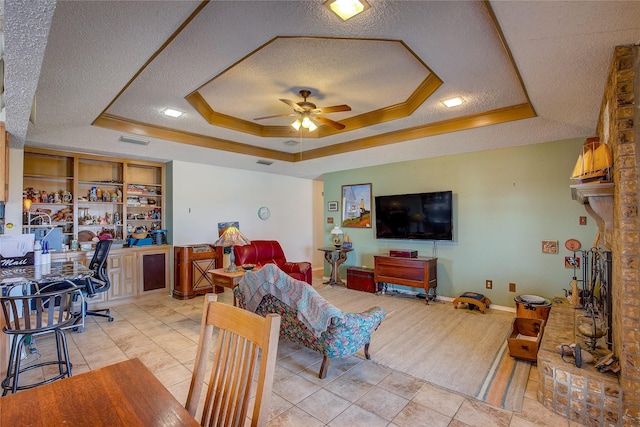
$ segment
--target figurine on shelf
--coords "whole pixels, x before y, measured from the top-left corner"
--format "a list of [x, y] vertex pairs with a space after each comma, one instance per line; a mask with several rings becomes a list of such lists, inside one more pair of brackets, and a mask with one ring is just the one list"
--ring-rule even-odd
[[45, 190], [40, 193], [40, 199], [42, 203], [47, 203], [48, 201], [48, 196]]
[[59, 192], [55, 192], [53, 196], [53, 202], [56, 203], [61, 203], [61, 197]]

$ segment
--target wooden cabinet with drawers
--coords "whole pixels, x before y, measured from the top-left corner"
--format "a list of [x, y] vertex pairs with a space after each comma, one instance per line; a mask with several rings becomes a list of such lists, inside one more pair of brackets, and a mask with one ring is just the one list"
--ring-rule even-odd
[[374, 279], [376, 283], [388, 283], [419, 288], [423, 288], [425, 292], [427, 305], [430, 299], [435, 299], [437, 295], [437, 258], [425, 257], [418, 257], [410, 258], [376, 255], [374, 258], [375, 265], [374, 270]]

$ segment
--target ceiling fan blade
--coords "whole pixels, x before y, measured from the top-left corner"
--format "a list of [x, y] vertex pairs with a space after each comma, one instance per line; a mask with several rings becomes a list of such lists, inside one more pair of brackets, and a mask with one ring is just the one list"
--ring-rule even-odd
[[304, 111], [297, 103], [291, 100], [285, 99], [278, 99], [282, 102], [288, 105], [294, 109], [295, 111], [302, 112]]
[[334, 128], [338, 130], [341, 130], [345, 128], [345, 125], [329, 119], [322, 116], [318, 116], [313, 118], [314, 120], [319, 122], [325, 125], [327, 125]]
[[282, 114], [267, 116], [255, 118], [252, 120], [259, 120], [275, 118], [282, 117], [294, 116], [298, 116], [298, 114], [293, 114]]
[[321, 114], [322, 113], [323, 114], [336, 112], [351, 111], [351, 107], [347, 105], [343, 104], [344, 105], [339, 105], [328, 107], [323, 107], [319, 108]]

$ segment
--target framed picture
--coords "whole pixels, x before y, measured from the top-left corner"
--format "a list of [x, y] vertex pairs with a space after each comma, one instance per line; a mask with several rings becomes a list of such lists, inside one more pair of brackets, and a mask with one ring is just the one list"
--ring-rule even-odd
[[556, 240], [543, 240], [542, 243], [542, 252], [548, 254], [557, 254], [558, 252], [558, 241]]
[[328, 202], [328, 211], [331, 212], [337, 212], [338, 210], [338, 202], [336, 201], [332, 201]]
[[574, 268], [579, 269], [580, 267], [580, 257], [566, 256], [564, 260], [565, 269], [566, 268]]
[[372, 183], [367, 184], [343, 185], [342, 188], [342, 227], [371, 228]]

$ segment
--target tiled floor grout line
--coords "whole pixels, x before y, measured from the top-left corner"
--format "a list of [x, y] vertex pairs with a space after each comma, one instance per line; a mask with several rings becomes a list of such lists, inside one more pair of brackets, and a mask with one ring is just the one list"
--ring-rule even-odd
[[[279, 413], [269, 421], [269, 427], [294, 426], [379, 426], [397, 427], [426, 425], [459, 427], [470, 426], [493, 426], [516, 427], [553, 425], [571, 427], [579, 425], [553, 414], [537, 402], [534, 397], [525, 395], [525, 406], [522, 412], [512, 412], [490, 406], [474, 399], [393, 370], [366, 359], [360, 355], [349, 358], [332, 360], [328, 375], [337, 375], [326, 382], [316, 378], [322, 356], [302, 347], [281, 341], [278, 357], [278, 365], [286, 371], [286, 378], [274, 381], [274, 396], [282, 400], [271, 408]], [[119, 361], [102, 361], [99, 354], [111, 351], [129, 358], [133, 355], [142, 355], [143, 361], [176, 397], [184, 403], [194, 360], [182, 360], [166, 349], [163, 339], [178, 338], [193, 346], [194, 359], [200, 322], [202, 299], [179, 301], [164, 295], [143, 301], [114, 307], [111, 314], [117, 319], [111, 324], [104, 319], [89, 319], [82, 334], [68, 332], [71, 353], [83, 358], [82, 362], [73, 360], [79, 372]], [[277, 391], [278, 381], [311, 385], [305, 392], [305, 397], [295, 403]], [[322, 421], [305, 409], [309, 404], [315, 410], [328, 403], [323, 401], [327, 396], [345, 407], [338, 411], [330, 405], [326, 407], [325, 415], [334, 412], [329, 420]], [[403, 404], [385, 412], [390, 407], [388, 401], [370, 403], [379, 394]], [[168, 367], [153, 365], [162, 353], [152, 353], [158, 348], [169, 356]], [[138, 348], [126, 338], [139, 336], [149, 340], [149, 346]], [[231, 295], [219, 294], [219, 301], [230, 303]], [[353, 400], [342, 397], [352, 391], [361, 395]], [[182, 372], [183, 377], [167, 379], [177, 371]], [[290, 371], [288, 363], [296, 364], [298, 371]]]

